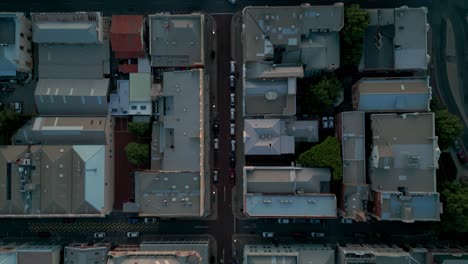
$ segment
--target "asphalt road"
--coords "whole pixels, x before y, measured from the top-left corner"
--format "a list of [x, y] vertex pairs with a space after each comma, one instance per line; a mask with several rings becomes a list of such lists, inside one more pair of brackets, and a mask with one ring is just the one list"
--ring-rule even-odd
[[51, 0], [47, 1], [41, 0], [20, 0], [16, 1], [10, 0], [4, 0], [0, 2], [0, 10], [5, 11], [28, 12], [60, 12], [83, 11], [102, 11], [106, 15], [117, 13], [130, 13], [145, 14], [157, 12], [184, 12], [201, 11], [209, 13], [232, 13], [241, 10], [243, 7], [251, 5], [297, 5], [306, 2], [310, 2], [317, 5], [331, 4], [337, 2], [342, 2], [346, 4], [357, 3], [366, 8], [381, 7], [392, 7], [404, 5], [415, 6], [429, 5], [432, 0], [335, 0], [316, 0], [312, 1], [298, 0], [238, 0], [236, 5], [231, 4], [225, 0], [203, 0], [199, 1], [187, 0], [141, 0], [137, 1], [119, 0], [91, 0], [87, 1], [65, 0]]

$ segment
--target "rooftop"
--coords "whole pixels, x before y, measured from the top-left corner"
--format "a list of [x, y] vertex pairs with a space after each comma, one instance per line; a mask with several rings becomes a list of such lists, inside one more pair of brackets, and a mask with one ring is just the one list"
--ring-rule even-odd
[[15, 44], [16, 34], [16, 18], [17, 14], [15, 13], [0, 13], [0, 45], [8, 45]]
[[343, 183], [348, 184], [362, 184], [366, 182], [365, 148], [365, 125], [364, 112], [341, 112], [342, 128], [342, 138], [343, 168]]
[[283, 78], [281, 79], [246, 80], [244, 90], [244, 105], [245, 109], [244, 113], [246, 116], [269, 115], [296, 115], [296, 78]]
[[129, 100], [132, 102], [150, 102], [151, 100], [151, 74], [149, 73], [130, 73], [129, 81], [130, 83], [130, 89]]
[[354, 106], [355, 110], [374, 112], [382, 112], [386, 111], [397, 112], [404, 111], [408, 112], [413, 111], [423, 112], [429, 110], [429, 103], [431, 99], [431, 88], [429, 85], [429, 77], [403, 77], [399, 78], [362, 78], [356, 85], [358, 96], [357, 102]]
[[176, 15], [164, 14], [159, 14], [149, 15], [149, 29], [150, 47], [149, 51], [151, 58], [151, 65], [157, 67], [174, 67], [193, 66], [199, 64], [204, 65], [204, 15], [199, 13], [181, 14]]
[[[248, 49], [244, 48], [244, 61], [261, 61], [272, 59], [277, 63], [302, 63], [306, 64], [306, 70], [317, 69], [325, 69], [331, 67], [332, 65], [339, 66], [339, 37], [338, 32], [343, 26], [343, 6], [340, 2], [336, 4], [328, 6], [312, 6], [308, 5], [294, 6], [269, 7], [265, 6], [247, 7], [243, 10], [243, 21], [244, 47], [249, 47]], [[304, 56], [301, 56], [301, 51], [305, 52]]]
[[332, 248], [323, 246], [315, 245], [295, 244], [293, 245], [279, 245], [272, 248], [270, 245], [245, 245], [244, 250], [243, 263], [248, 264], [273, 264], [279, 262], [285, 264], [305, 264], [309, 263], [320, 264], [335, 264], [335, 252]]
[[35, 91], [35, 95], [44, 97], [49, 96], [65, 96], [69, 97], [76, 96], [76, 97], [81, 96], [107, 96], [109, 85], [109, 79], [58, 79], [40, 78], [37, 84]]
[[331, 177], [330, 169], [324, 168], [279, 167], [244, 167], [244, 209], [246, 214], [253, 217], [266, 217], [270, 216], [275, 217], [329, 217], [336, 217], [336, 197], [332, 194], [323, 194], [329, 192], [329, 184]]
[[39, 75], [40, 78], [77, 79], [99, 79], [109, 72], [109, 58], [108, 43], [106, 40], [105, 44], [89, 44], [85, 45], [79, 44], [55, 45], [38, 45]]
[[164, 72], [163, 77], [163, 89], [162, 96], [165, 98], [159, 100], [160, 104], [165, 106], [161, 112], [162, 117], [161, 128], [161, 135], [160, 144], [162, 155], [161, 169], [171, 171], [200, 171], [203, 164], [203, 146], [204, 142], [202, 134], [204, 135], [203, 128], [206, 113], [203, 106], [204, 80], [203, 70], [197, 69], [198, 70], [180, 71]]
[[135, 172], [135, 201], [139, 206], [139, 216], [204, 216], [204, 209], [201, 192], [203, 192], [199, 172], [184, 172], [154, 171]]
[[104, 216], [107, 204], [106, 198], [107, 188], [105, 184], [107, 177], [106, 165], [107, 161], [106, 147], [101, 145], [76, 145], [72, 146], [42, 145], [33, 145], [29, 146], [8, 146], [0, 148], [0, 170], [6, 172], [6, 177], [0, 179], [0, 191], [7, 195], [0, 197], [0, 217], [55, 217], [88, 216], [97, 217]]
[[112, 23], [110, 31], [111, 37], [112, 50], [114, 51], [117, 58], [129, 58], [144, 57], [145, 54], [143, 37], [144, 25], [144, 15], [112, 15]]
[[427, 69], [428, 60], [427, 41], [427, 11], [426, 7], [412, 8], [404, 7], [392, 9], [371, 9], [367, 10], [371, 18], [371, 22], [365, 32], [364, 43], [364, 58], [362, 67], [365, 69], [387, 69], [410, 70], [423, 70]]
[[244, 119], [244, 133], [243, 138], [245, 146], [244, 147], [245, 155], [272, 155], [291, 154], [295, 153], [295, 141], [318, 142], [318, 121], [286, 121], [278, 119]]
[[95, 245], [90, 245], [72, 244], [64, 247], [64, 264], [86, 264], [90, 263], [97, 264], [103, 264], [107, 263], [107, 256], [109, 249], [109, 245], [104, 244], [102, 245], [97, 244]]
[[436, 192], [436, 180], [435, 171], [438, 166], [438, 161], [439, 153], [437, 145], [437, 138], [435, 135], [434, 113], [415, 113], [413, 114], [375, 114], [371, 115], [371, 126], [373, 141], [372, 143], [373, 147], [370, 160], [370, 173], [371, 189], [383, 191], [399, 191], [399, 187], [403, 187], [409, 192]]
[[80, 43], [85, 44], [101, 42], [103, 37], [102, 30], [102, 15], [98, 12], [77, 12], [75, 13], [32, 13], [31, 15], [33, 23], [33, 41], [37, 43], [56, 43], [67, 44]]
[[117, 93], [112, 93], [110, 94], [109, 105], [109, 111], [110, 115], [128, 115], [129, 109], [129, 91], [130, 87], [129, 80], [117, 80]]

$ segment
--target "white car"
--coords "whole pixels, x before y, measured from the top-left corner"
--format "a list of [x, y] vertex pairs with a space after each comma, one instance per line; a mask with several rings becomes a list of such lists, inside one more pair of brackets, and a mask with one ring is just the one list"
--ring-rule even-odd
[[235, 76], [234, 75], [230, 75], [229, 79], [230, 77], [230, 87], [233, 88], [235, 87]]
[[329, 117], [328, 118], [328, 127], [330, 128], [334, 128], [334, 118], [335, 117], [331, 116]]
[[22, 111], [22, 102], [18, 101], [14, 102], [12, 102], [10, 103], [10, 107], [17, 113], [21, 113]]
[[94, 238], [104, 238], [106, 237], [106, 233], [104, 232], [97, 232], [93, 234]]
[[230, 61], [230, 74], [233, 75], [236, 73], [236, 66], [235, 61]]
[[144, 218], [144, 223], [156, 223], [156, 218]]
[[262, 237], [267, 238], [273, 238], [274, 234], [274, 232], [263, 232], [262, 235]]
[[288, 224], [289, 223], [289, 219], [285, 218], [280, 218], [279, 220], [278, 218], [278, 223], [283, 224]]
[[329, 117], [322, 117], [322, 126], [323, 128], [327, 128], [329, 127], [328, 118]]
[[325, 237], [325, 234], [321, 232], [311, 232], [311, 237], [317, 237], [315, 238]]
[[233, 136], [235, 135], [235, 125], [234, 124], [230, 124], [230, 135]]
[[139, 232], [127, 232], [126, 236], [129, 238], [135, 238], [139, 237]]
[[230, 103], [231, 107], [234, 107], [235, 105], [235, 95], [236, 94], [232, 93], [230, 95]]
[[341, 221], [341, 223], [346, 224], [352, 224], [353, 222], [353, 220], [349, 218], [342, 218]]
[[214, 141], [214, 150], [219, 150], [219, 139], [218, 138], [214, 138], [213, 143]]
[[235, 109], [234, 108], [230, 108], [230, 120], [233, 121], [235, 120]]
[[234, 139], [232, 140], [231, 141], [231, 151], [234, 152], [235, 152], [235, 145], [236, 143]]

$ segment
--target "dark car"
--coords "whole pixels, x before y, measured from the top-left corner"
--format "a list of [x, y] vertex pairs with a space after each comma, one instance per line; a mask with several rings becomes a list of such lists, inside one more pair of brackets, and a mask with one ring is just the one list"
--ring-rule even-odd
[[460, 140], [458, 139], [454, 141], [453, 147], [461, 164], [463, 165], [468, 164], [468, 156], [463, 145], [462, 145]]
[[235, 168], [235, 154], [231, 154], [230, 159], [230, 166], [231, 168]]
[[139, 223], [139, 221], [140, 219], [136, 217], [129, 217], [128, 220], [129, 223]]
[[235, 184], [235, 173], [234, 169], [231, 169], [229, 173], [230, 181], [231, 184]]
[[219, 124], [216, 120], [213, 125], [213, 132], [216, 137], [219, 133]]

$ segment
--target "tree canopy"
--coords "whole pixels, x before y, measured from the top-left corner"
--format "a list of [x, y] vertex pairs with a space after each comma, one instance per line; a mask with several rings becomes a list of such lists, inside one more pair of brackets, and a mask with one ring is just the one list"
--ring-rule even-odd
[[133, 164], [138, 165], [142, 163], [145, 163], [149, 158], [150, 153], [149, 149], [149, 145], [145, 144], [139, 144], [134, 142], [130, 142], [130, 143], [126, 145], [125, 150], [126, 156], [129, 161]]
[[444, 213], [442, 216], [442, 223], [443, 227], [460, 232], [468, 232], [468, 187], [452, 182], [449, 182], [442, 184], [440, 193], [444, 206]]
[[317, 104], [319, 105], [320, 109], [327, 109], [333, 106], [337, 99], [340, 94], [342, 87], [341, 82], [333, 75], [329, 76], [325, 76], [316, 84], [310, 86], [312, 96], [317, 100]]
[[141, 137], [148, 136], [148, 135], [150, 131], [150, 127], [149, 123], [137, 122], [130, 122], [132, 123], [128, 123], [128, 129], [129, 131], [137, 136]]
[[459, 137], [463, 132], [463, 124], [461, 120], [456, 116], [452, 114], [445, 109], [435, 111], [435, 131], [438, 138], [438, 142], [439, 146], [442, 150], [446, 149], [451, 146], [458, 136]]
[[344, 27], [341, 32], [342, 36], [342, 65], [358, 65], [362, 55], [363, 42], [365, 31], [368, 26], [370, 22], [370, 15], [366, 11], [361, 9], [359, 5], [352, 5], [345, 8], [344, 19]]
[[299, 155], [297, 162], [303, 166], [308, 167], [332, 167], [333, 179], [337, 181], [341, 180], [343, 175], [342, 166], [342, 162], [340, 145], [336, 137], [327, 137], [323, 142], [313, 147], [309, 150]]
[[19, 122], [20, 118], [20, 114], [19, 114], [8, 108], [6, 108], [0, 111], [0, 130], [8, 130], [13, 126], [11, 125], [15, 125]]

